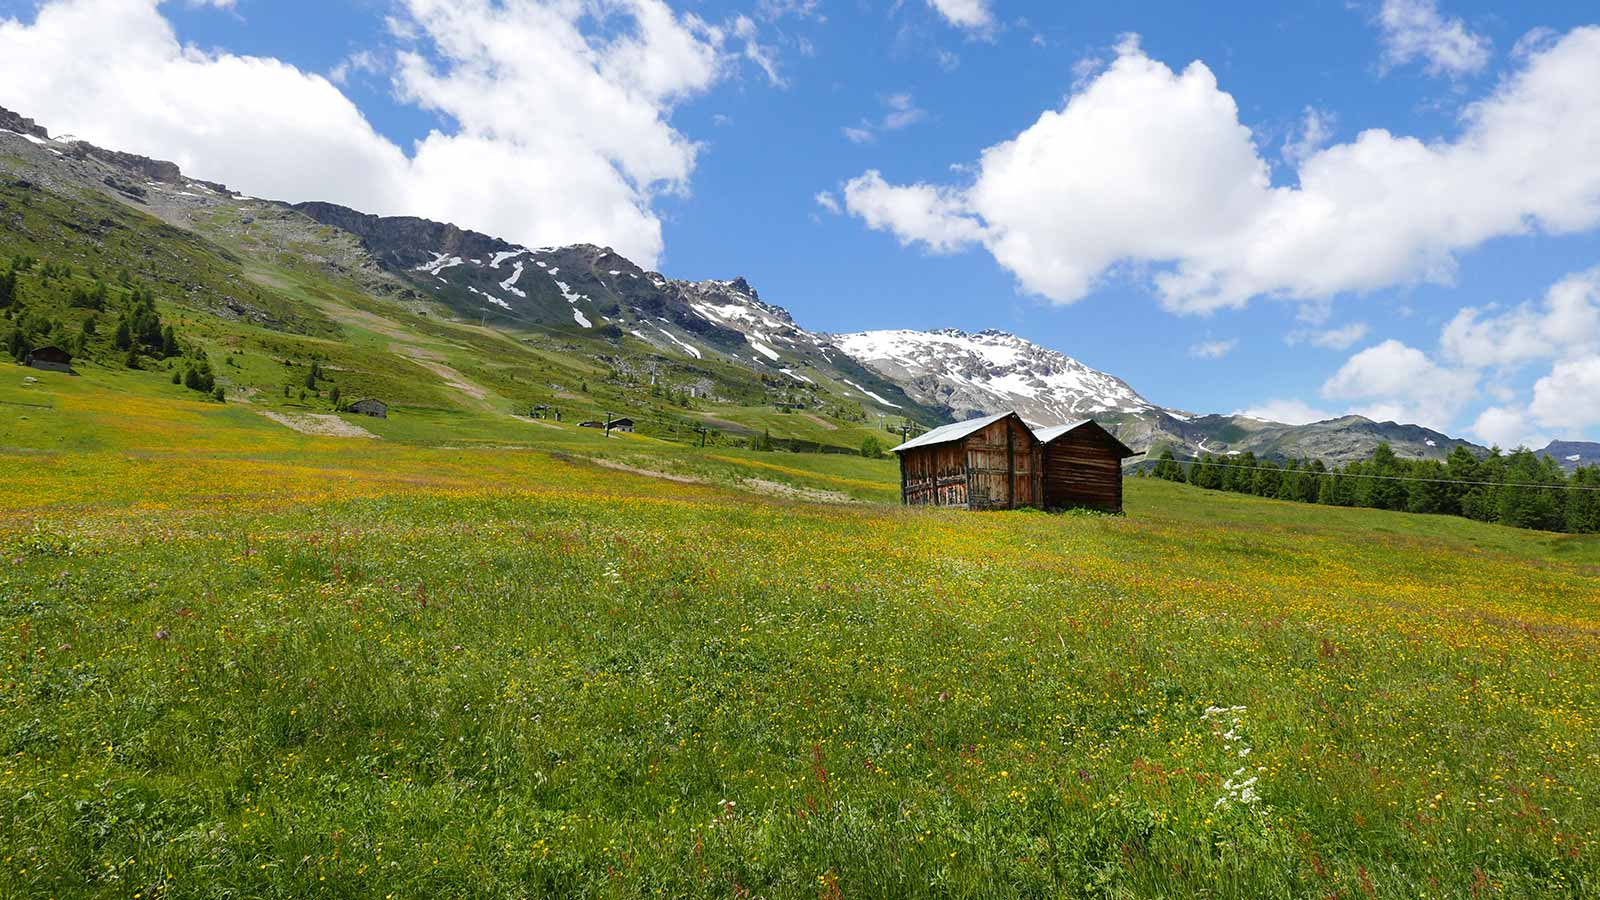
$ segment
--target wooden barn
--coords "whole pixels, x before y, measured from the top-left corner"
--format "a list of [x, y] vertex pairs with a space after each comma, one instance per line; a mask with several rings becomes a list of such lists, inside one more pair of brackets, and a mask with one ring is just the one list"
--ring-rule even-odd
[[45, 346], [33, 350], [27, 354], [24, 365], [41, 370], [56, 371], [76, 375], [71, 366], [72, 357], [67, 351], [55, 346]]
[[1014, 411], [936, 428], [893, 448], [901, 463], [903, 502], [908, 505], [930, 505], [982, 510], [1041, 506], [1040, 442], [1025, 422]]
[[1122, 512], [1122, 460], [1136, 454], [1092, 419], [1044, 428], [1032, 428], [1013, 411], [934, 429], [893, 449], [901, 461], [902, 501], [908, 505], [935, 505], [979, 510], [1029, 507], [1047, 509], [1086, 507], [1113, 512]]
[[377, 418], [387, 418], [387, 404], [380, 400], [369, 398], [363, 398], [352, 403], [347, 407], [350, 412]]
[[1042, 493], [1044, 509], [1085, 507], [1120, 513], [1123, 507], [1122, 461], [1137, 454], [1091, 418], [1058, 426], [1036, 429], [1035, 434], [1041, 445]]

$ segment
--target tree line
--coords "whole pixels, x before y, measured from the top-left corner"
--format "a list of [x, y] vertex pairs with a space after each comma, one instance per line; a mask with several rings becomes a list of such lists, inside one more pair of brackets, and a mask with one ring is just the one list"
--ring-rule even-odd
[[1464, 447], [1456, 447], [1445, 460], [1400, 458], [1386, 442], [1367, 459], [1332, 468], [1319, 460], [1291, 460], [1284, 464], [1257, 458], [1252, 453], [1223, 457], [1206, 454], [1196, 461], [1179, 461], [1168, 448], [1162, 452], [1150, 476], [1205, 488], [1306, 503], [1450, 515], [1517, 527], [1574, 533], [1600, 533], [1600, 466], [1581, 467], [1569, 475], [1554, 459], [1522, 448], [1508, 454], [1496, 449], [1483, 458]]
[[[162, 321], [152, 290], [136, 283], [126, 269], [118, 275], [115, 289], [92, 270], [82, 279], [71, 265], [18, 255], [0, 275], [0, 343], [14, 360], [22, 363], [34, 349], [53, 345], [76, 357], [140, 370], [153, 361], [173, 370], [172, 381], [220, 401], [225, 398], [202, 348], [184, 344], [173, 326]], [[19, 275], [32, 275], [32, 288], [26, 291]]]

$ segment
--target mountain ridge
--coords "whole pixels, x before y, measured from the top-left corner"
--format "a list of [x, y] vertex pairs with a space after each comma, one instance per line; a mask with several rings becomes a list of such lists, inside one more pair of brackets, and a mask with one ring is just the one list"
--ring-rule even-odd
[[[531, 248], [452, 224], [411, 216], [378, 216], [329, 202], [254, 201], [220, 184], [187, 177], [172, 163], [56, 138], [32, 120], [0, 108], [0, 129], [61, 160], [80, 164], [79, 177], [120, 202], [142, 207], [182, 227], [203, 223], [205, 213], [233, 204], [266, 204], [354, 237], [364, 257], [322, 242], [323, 264], [346, 271], [370, 264], [383, 274], [368, 283], [375, 295], [442, 304], [463, 321], [620, 343], [628, 336], [644, 343], [656, 356], [684, 358], [690, 366], [714, 359], [739, 367], [763, 382], [783, 384], [777, 403], [808, 407], [831, 395], [859, 404], [882, 419], [906, 417], [927, 425], [1012, 409], [1043, 425], [1094, 416], [1132, 447], [1153, 452], [1170, 448], [1180, 455], [1252, 453], [1269, 457], [1315, 456], [1335, 463], [1364, 456], [1384, 441], [1406, 456], [1442, 457], [1457, 445], [1487, 453], [1483, 447], [1417, 426], [1347, 416], [1296, 426], [1237, 415], [1200, 414], [1159, 406], [1114, 375], [1087, 366], [1071, 356], [1002, 330], [892, 329], [831, 334], [804, 329], [786, 308], [766, 301], [744, 277], [685, 281], [646, 270], [607, 247], [587, 244]], [[241, 214], [259, 207], [239, 205]]]

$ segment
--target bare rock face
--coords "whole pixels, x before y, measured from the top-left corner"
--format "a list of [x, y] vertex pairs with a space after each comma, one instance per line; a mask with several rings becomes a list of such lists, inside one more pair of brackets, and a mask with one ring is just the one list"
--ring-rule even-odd
[[414, 217], [383, 217], [366, 214], [330, 202], [297, 203], [293, 208], [317, 221], [349, 232], [357, 236], [370, 254], [382, 264], [398, 271], [408, 271], [425, 264], [442, 252], [446, 257], [480, 258], [515, 249], [509, 242], [447, 224]]
[[1566, 470], [1570, 472], [1580, 467], [1600, 465], [1600, 443], [1594, 442], [1556, 440], [1547, 445], [1539, 454], [1554, 459]]
[[20, 134], [35, 137], [46, 140], [50, 139], [48, 131], [31, 120], [0, 106], [0, 129], [11, 131]]

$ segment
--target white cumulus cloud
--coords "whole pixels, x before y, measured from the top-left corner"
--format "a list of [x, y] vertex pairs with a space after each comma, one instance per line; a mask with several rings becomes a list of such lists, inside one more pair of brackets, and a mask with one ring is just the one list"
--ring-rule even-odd
[[[1299, 163], [1296, 187], [1276, 186], [1235, 101], [1200, 61], [1176, 73], [1126, 40], [1111, 66], [1013, 138], [984, 150], [970, 185], [913, 185], [908, 189], [941, 198], [910, 217], [896, 186], [874, 171], [859, 178], [875, 189], [848, 196], [850, 212], [910, 243], [935, 234], [946, 252], [963, 244], [984, 246], [1028, 291], [1062, 304], [1077, 301], [1120, 263], [1154, 273], [1153, 284], [1168, 309], [1192, 313], [1245, 305], [1253, 297], [1272, 296], [1308, 301], [1416, 282], [1449, 283], [1457, 255], [1495, 237], [1539, 232], [1567, 235], [1600, 225], [1600, 27], [1577, 28], [1527, 57], [1522, 67], [1486, 97], [1465, 109], [1455, 140], [1429, 142], [1376, 129], [1312, 152]], [[899, 215], [872, 205], [900, 202]]]
[[1274, 399], [1243, 410], [1235, 411], [1235, 415], [1246, 416], [1273, 422], [1291, 425], [1302, 425], [1336, 418], [1337, 414], [1313, 406], [1297, 399]]
[[1581, 359], [1567, 360], [1556, 363], [1549, 374], [1539, 379], [1534, 386], [1532, 403], [1530, 409], [1533, 418], [1546, 427], [1557, 429], [1580, 430], [1600, 425], [1600, 356], [1592, 356]]
[[1445, 355], [1458, 363], [1480, 367], [1513, 366], [1535, 360], [1562, 356], [1600, 354], [1600, 267], [1568, 276], [1550, 288], [1540, 303], [1526, 303], [1499, 313], [1491, 308], [1463, 308], [1444, 328], [1441, 343]]
[[1528, 417], [1522, 410], [1503, 406], [1491, 406], [1482, 411], [1475, 420], [1470, 430], [1480, 440], [1490, 446], [1505, 449], [1515, 449], [1520, 447], [1539, 448], [1548, 444], [1549, 438], [1532, 433]]
[[1350, 403], [1353, 411], [1376, 420], [1418, 424], [1441, 431], [1448, 429], [1462, 409], [1476, 396], [1478, 377], [1475, 372], [1439, 366], [1422, 351], [1395, 340], [1388, 340], [1355, 354], [1322, 386], [1321, 393], [1325, 399]]
[[901, 186], [889, 185], [875, 169], [846, 183], [843, 190], [846, 208], [864, 220], [870, 228], [889, 230], [898, 235], [903, 243], [921, 242], [934, 252], [951, 252], [981, 237], [983, 227], [965, 212], [964, 202], [957, 192], [947, 188], [923, 184]]
[[974, 31], [986, 31], [994, 25], [994, 17], [988, 0], [927, 0], [928, 4], [952, 25]]
[[[776, 76], [748, 18], [720, 26], [674, 12], [663, 0], [454, 0], [401, 0], [389, 21], [391, 34], [410, 44], [396, 58], [395, 89], [403, 101], [437, 112], [445, 123], [408, 149], [378, 134], [358, 108], [328, 79], [273, 59], [181, 45], [155, 0], [47, 0], [31, 22], [0, 19], [0, 103], [62, 130], [110, 147], [174, 160], [194, 175], [224, 181], [249, 193], [293, 201], [325, 199], [382, 214], [412, 214], [447, 220], [531, 245], [588, 241], [611, 245], [646, 266], [654, 266], [664, 248], [654, 198], [687, 190], [700, 147], [669, 123], [674, 106], [707, 90], [744, 57]], [[334, 74], [346, 74], [368, 59], [354, 57]], [[605, 21], [603, 33], [590, 29], [596, 15]]]

